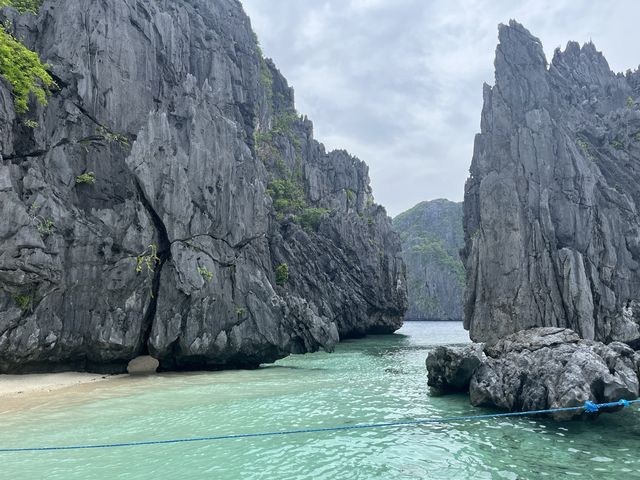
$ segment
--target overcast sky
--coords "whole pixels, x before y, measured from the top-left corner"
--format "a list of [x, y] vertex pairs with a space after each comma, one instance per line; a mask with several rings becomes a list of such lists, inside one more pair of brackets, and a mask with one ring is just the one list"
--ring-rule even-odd
[[443, 198], [460, 201], [472, 154], [474, 135], [479, 131], [483, 81], [493, 85], [493, 60], [497, 37], [497, 25], [515, 18], [542, 40], [549, 61], [555, 48], [572, 39], [583, 43], [591, 38], [615, 71], [635, 70], [640, 62], [640, 27], [640, 1], [548, 0], [523, 1], [507, 0], [242, 0], [266, 56], [271, 57], [296, 91], [296, 109], [314, 121], [315, 137], [329, 149], [343, 148], [368, 163], [375, 197], [393, 216], [424, 200]]

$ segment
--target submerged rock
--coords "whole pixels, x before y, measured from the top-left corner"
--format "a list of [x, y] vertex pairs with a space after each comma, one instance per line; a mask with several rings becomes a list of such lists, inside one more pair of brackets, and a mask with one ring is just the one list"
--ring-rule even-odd
[[[469, 390], [471, 403], [476, 406], [494, 407], [511, 411], [523, 411], [582, 406], [588, 401], [598, 403], [615, 402], [621, 399], [631, 400], [638, 397], [640, 385], [638, 363], [640, 356], [624, 343], [616, 342], [606, 345], [600, 342], [581, 339], [576, 333], [568, 329], [548, 327], [520, 331], [505, 337], [493, 345], [484, 346], [476, 344], [460, 349], [439, 346], [427, 359], [429, 384], [443, 390]], [[553, 413], [555, 419], [567, 419], [582, 415], [582, 411]]]
[[130, 359], [150, 353], [166, 369], [252, 367], [295, 353], [332, 349], [339, 338], [396, 330], [401, 324], [407, 303], [400, 242], [383, 207], [374, 204], [366, 164], [343, 151], [327, 152], [313, 137], [311, 122], [295, 113], [293, 92], [271, 61], [264, 59], [239, 0], [187, 0], [183, 1], [119, 0], [100, 2], [46, 0], [37, 17], [2, 8], [0, 20], [12, 22], [15, 34], [48, 63], [58, 87], [44, 107], [33, 102], [27, 114], [16, 114], [8, 83], [0, 82], [0, 373], [73, 369], [123, 373]]
[[495, 64], [495, 86], [485, 85], [480, 134], [476, 136], [470, 175], [465, 188], [464, 215], [465, 242], [464, 257], [467, 274], [465, 301], [465, 325], [474, 341], [494, 342], [506, 335], [526, 328], [550, 326], [571, 328], [582, 338], [610, 342], [619, 340], [637, 346], [640, 333], [640, 70], [621, 74], [612, 72], [603, 55], [590, 42], [582, 46], [570, 41], [564, 51], [557, 49], [549, 66], [540, 41], [514, 20], [506, 25], [500, 25]]

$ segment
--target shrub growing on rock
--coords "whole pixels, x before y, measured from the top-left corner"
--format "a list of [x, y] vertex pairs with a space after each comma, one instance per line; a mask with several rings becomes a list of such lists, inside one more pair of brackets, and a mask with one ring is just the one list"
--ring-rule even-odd
[[31, 92], [41, 104], [46, 105], [50, 89], [56, 85], [46, 69], [46, 65], [41, 62], [37, 53], [28, 49], [8, 32], [4, 27], [0, 25], [0, 76], [4, 77], [11, 85], [14, 97], [15, 108], [18, 113], [25, 113], [28, 109], [28, 103]]
[[91, 185], [95, 183], [96, 179], [95, 173], [93, 172], [86, 172], [76, 177], [75, 182], [77, 184], [87, 184]]
[[0, 8], [2, 7], [9, 6], [13, 7], [21, 13], [26, 13], [37, 14], [39, 9], [44, 1], [42, 0], [0, 0]]
[[299, 222], [302, 227], [317, 230], [318, 227], [323, 218], [327, 216], [329, 210], [322, 208], [305, 208], [302, 213], [299, 217]]
[[275, 271], [276, 281], [277, 286], [284, 286], [288, 282], [289, 278], [289, 267], [287, 263], [282, 263], [276, 267]]
[[272, 198], [274, 207], [277, 213], [284, 215], [289, 213], [294, 214], [298, 213], [306, 206], [304, 190], [301, 185], [295, 180], [290, 178], [275, 180], [268, 185], [267, 192]]
[[213, 277], [213, 273], [206, 268], [207, 267], [199, 267], [197, 268], [198, 272], [206, 282], [210, 282], [211, 281]]

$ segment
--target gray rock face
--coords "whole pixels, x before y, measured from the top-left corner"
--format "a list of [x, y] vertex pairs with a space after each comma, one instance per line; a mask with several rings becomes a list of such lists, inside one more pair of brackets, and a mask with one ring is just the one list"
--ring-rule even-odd
[[494, 87], [485, 86], [481, 132], [476, 138], [470, 177], [465, 187], [464, 218], [465, 240], [464, 260], [467, 272], [467, 287], [465, 295], [465, 325], [474, 341], [494, 342], [507, 334], [532, 327], [568, 327], [582, 338], [606, 342], [621, 341], [637, 346], [640, 336], [640, 220], [637, 213], [640, 200], [640, 71], [615, 74], [593, 44], [569, 43], [564, 51], [557, 50], [550, 65], [546, 61], [540, 41], [513, 20], [508, 26], [501, 24], [495, 62], [496, 76]]
[[[129, 360], [147, 353], [160, 360], [160, 369], [251, 367], [294, 353], [333, 348], [340, 337], [392, 331], [400, 327], [407, 300], [400, 243], [383, 208], [373, 204], [366, 164], [341, 151], [327, 153], [312, 137], [312, 123], [293, 114], [293, 93], [271, 62], [263, 60], [248, 20], [238, 1], [115, 0], [107, 2], [45, 1], [38, 18], [3, 9], [1, 14], [13, 22], [16, 34], [49, 65], [59, 87], [45, 108], [34, 103], [27, 114], [16, 116], [8, 84], [0, 79], [0, 373], [73, 369], [123, 373]], [[321, 219], [308, 229], [293, 215], [281, 216], [268, 186], [294, 172], [308, 208], [322, 209]], [[277, 280], [276, 269], [286, 262], [290, 278]], [[93, 171], [96, 183], [79, 183], [78, 175]], [[260, 138], [268, 134], [270, 139], [266, 154]], [[26, 120], [38, 122], [32, 129]]]
[[[498, 408], [510, 411], [521, 411], [582, 406], [587, 400], [599, 403], [615, 402], [621, 399], [633, 400], [639, 396], [640, 355], [624, 343], [616, 342], [606, 345], [600, 342], [581, 339], [578, 334], [568, 329], [546, 327], [526, 330], [509, 335], [492, 345], [473, 344], [463, 348], [439, 347], [429, 354], [426, 363], [428, 371], [428, 384], [443, 392], [468, 390], [472, 405]], [[554, 419], [563, 420], [581, 415], [582, 411], [553, 413]]]
[[463, 317], [463, 296], [465, 281], [465, 272], [459, 253], [464, 245], [464, 237], [462, 225], [462, 204], [440, 199], [421, 203], [394, 218], [393, 222], [395, 230], [400, 234], [407, 273], [408, 301], [407, 320], [454, 320], [461, 321]]
[[482, 344], [473, 344], [462, 348], [439, 346], [432, 352], [428, 356], [426, 360], [426, 367], [428, 371], [428, 385], [442, 391], [467, 391], [472, 377], [476, 370], [486, 358], [484, 353]]
[[[638, 371], [633, 349], [621, 342], [614, 342], [609, 345], [582, 339], [572, 330], [548, 327], [521, 331], [503, 338], [494, 345], [485, 347], [486, 359], [473, 374], [469, 387], [470, 398], [472, 405], [497, 407], [511, 411], [525, 411], [543, 409], [582, 406], [588, 400], [598, 403], [613, 402], [623, 399], [636, 399], [639, 393]], [[578, 411], [554, 413], [556, 419], [567, 419], [583, 414]]]

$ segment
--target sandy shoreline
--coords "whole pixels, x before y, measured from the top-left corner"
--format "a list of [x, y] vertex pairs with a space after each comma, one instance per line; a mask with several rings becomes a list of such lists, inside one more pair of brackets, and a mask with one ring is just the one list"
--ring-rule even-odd
[[48, 403], [56, 398], [70, 394], [78, 400], [98, 386], [111, 381], [128, 377], [128, 375], [109, 375], [75, 372], [65, 372], [65, 373], [9, 375], [0, 375], [0, 414], [5, 414]]
[[88, 383], [99, 382], [122, 376], [113, 376], [87, 373], [73, 372], [66, 372], [64, 373], [40, 374], [10, 375], [0, 375], [0, 399], [38, 392], [49, 392], [76, 386]]

